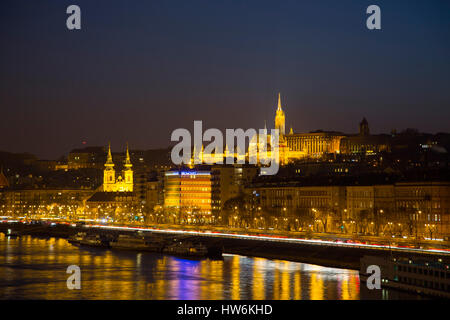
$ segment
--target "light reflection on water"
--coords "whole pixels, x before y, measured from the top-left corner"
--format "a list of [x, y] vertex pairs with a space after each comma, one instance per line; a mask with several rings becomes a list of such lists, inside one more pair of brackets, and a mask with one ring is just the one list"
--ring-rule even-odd
[[[360, 299], [360, 293], [358, 271], [322, 267], [308, 264], [224, 254], [224, 260], [192, 260], [148, 253], [114, 251], [98, 248], [80, 248], [70, 245], [66, 240], [51, 238], [47, 240], [34, 238], [28, 236], [10, 240], [1, 233], [0, 240], [0, 266], [0, 299], [195, 299]], [[66, 281], [69, 276], [66, 272], [67, 267], [74, 264], [81, 267], [81, 290], [67, 290]]]

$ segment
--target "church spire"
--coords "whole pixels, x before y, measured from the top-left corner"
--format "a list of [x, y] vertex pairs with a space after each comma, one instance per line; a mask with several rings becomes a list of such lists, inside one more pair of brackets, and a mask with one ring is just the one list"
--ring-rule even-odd
[[282, 111], [281, 102], [281, 95], [279, 92], [278, 97], [278, 106], [276, 111], [275, 122], [275, 129], [278, 129], [280, 135], [285, 135], [285, 115], [283, 109]]
[[114, 165], [112, 158], [110, 143], [108, 145], [108, 149], [107, 162], [106, 160], [105, 166], [109, 167], [113, 167]]
[[130, 167], [132, 166], [129, 153], [128, 141], [127, 143], [126, 152], [126, 156], [125, 167], [129, 168]]
[[281, 104], [281, 95], [279, 91], [278, 98], [278, 106], [277, 110], [282, 111]]

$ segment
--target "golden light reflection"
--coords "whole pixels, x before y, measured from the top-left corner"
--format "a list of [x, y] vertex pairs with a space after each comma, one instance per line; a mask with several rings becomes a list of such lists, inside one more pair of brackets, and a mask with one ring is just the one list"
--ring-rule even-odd
[[[175, 298], [181, 294], [182, 294], [180, 291], [180, 279], [176, 278], [178, 279], [173, 279], [169, 288], [169, 296]], [[180, 264], [178, 260], [176, 259], [172, 259], [171, 262], [171, 267], [173, 272], [179, 272], [180, 270]]]
[[165, 297], [166, 295], [165, 285], [166, 281], [164, 280], [164, 276], [166, 269], [167, 262], [167, 258], [163, 256], [163, 258], [157, 260], [155, 270], [159, 278], [160, 274], [162, 279], [156, 279], [153, 285], [152, 286], [152, 292], [154, 292], [154, 295], [158, 297]]
[[[206, 260], [202, 260], [200, 264], [200, 273], [203, 279], [209, 279], [210, 265]], [[201, 300], [205, 300], [208, 299], [209, 293], [208, 286], [203, 282], [207, 282], [202, 280], [202, 283], [200, 287], [200, 298]]]
[[[109, 250], [102, 258], [100, 263], [103, 265], [111, 266], [114, 265], [115, 261], [114, 261], [112, 253]], [[112, 289], [112, 281], [110, 280], [109, 280], [101, 282], [103, 283], [104, 292], [111, 296], [111, 294], [110, 293], [114, 290], [110, 290]], [[111, 274], [111, 271], [107, 271], [104, 273], [109, 273], [104, 277], [108, 279], [113, 276], [113, 274], [109, 275], [110, 272]], [[109, 299], [112, 299], [110, 296]]]
[[349, 284], [350, 285], [349, 290], [348, 289], [350, 299], [354, 300], [360, 298], [360, 287], [359, 276], [356, 274], [354, 273], [350, 275], [350, 279]]
[[[229, 299], [235, 300], [244, 299], [297, 299], [308, 298], [316, 300], [329, 299], [359, 299], [360, 293], [358, 271], [342, 270], [279, 260], [269, 260], [262, 258], [250, 258], [233, 255], [218, 261], [204, 260], [194, 262], [175, 258], [144, 253], [127, 253], [110, 250], [98, 250], [94, 248], [81, 248], [70, 245], [66, 240], [51, 238], [47, 240], [28, 237], [8, 240], [4, 235], [0, 233], [0, 246], [4, 254], [0, 256], [0, 264], [27, 265], [49, 265], [47, 269], [19, 268], [9, 268], [1, 274], [10, 279], [38, 277], [47, 283], [44, 290], [37, 287], [43, 283], [35, 284], [31, 282], [25, 287], [31, 299], [113, 299]], [[78, 292], [67, 290], [64, 282], [67, 278], [64, 265], [78, 264], [82, 269], [87, 270], [83, 274], [83, 290]], [[15, 296], [14, 288], [0, 288], [0, 294]], [[61, 272], [53, 272], [56, 265]]]
[[262, 264], [266, 262], [267, 261], [266, 259], [258, 258], [254, 258], [253, 269], [253, 281], [252, 285], [253, 295], [253, 299], [258, 300], [264, 300], [265, 298], [265, 290], [264, 277], [262, 271]]
[[298, 270], [294, 275], [294, 299], [296, 300], [300, 300], [301, 298], [301, 282], [300, 273]]
[[223, 282], [222, 284], [223, 278], [223, 261], [218, 260], [216, 261], [210, 261], [211, 265], [211, 274], [213, 277], [213, 281], [211, 283], [210, 293], [211, 297], [210, 299], [213, 299], [218, 300], [223, 299]]
[[312, 271], [312, 273], [310, 279], [310, 299], [313, 300], [322, 300], [324, 299], [324, 295], [323, 280], [320, 274], [316, 271]]
[[240, 256], [236, 255], [232, 258], [231, 268], [232, 266], [231, 275], [231, 299], [234, 300], [239, 300], [240, 298]]
[[281, 273], [281, 295], [280, 299], [283, 300], [289, 300], [290, 298], [290, 273], [289, 266], [290, 262], [286, 261], [284, 261], [283, 263], [282, 261], [283, 267]]
[[339, 284], [340, 295], [340, 299], [347, 300], [351, 299], [350, 298], [349, 291], [349, 280], [348, 276], [344, 275], [339, 281], [338, 286]]

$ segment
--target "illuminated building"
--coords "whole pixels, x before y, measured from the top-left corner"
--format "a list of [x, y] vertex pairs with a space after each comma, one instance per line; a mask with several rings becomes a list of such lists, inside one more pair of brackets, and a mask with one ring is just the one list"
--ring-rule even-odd
[[92, 190], [70, 189], [27, 189], [25, 190], [10, 190], [0, 193], [0, 202], [1, 206], [0, 211], [1, 215], [18, 217], [39, 218], [75, 219], [82, 208], [84, 203], [92, 194]]
[[103, 180], [102, 191], [95, 192], [87, 201], [83, 211], [79, 218], [99, 220], [106, 222], [142, 222], [144, 205], [139, 200], [137, 194], [133, 192], [134, 188], [133, 173], [128, 146], [127, 144], [124, 165], [123, 174], [116, 177], [116, 173], [110, 147], [108, 147], [107, 159], [105, 165]]
[[317, 132], [305, 133], [291, 133], [285, 137], [288, 150], [288, 154], [287, 156], [288, 160], [293, 160], [306, 157], [313, 158], [319, 158], [328, 153], [340, 153], [340, 142], [344, 135], [337, 132], [333, 132], [315, 131]]
[[424, 238], [432, 239], [439, 238], [450, 238], [450, 182], [404, 182], [395, 184], [395, 206], [399, 216], [403, 218], [405, 224], [402, 229], [404, 229], [404, 233], [409, 233], [423, 235]]
[[[340, 153], [340, 140], [346, 136], [338, 132], [328, 132], [320, 131], [308, 133], [294, 133], [291, 127], [289, 134], [286, 134], [285, 122], [286, 118], [282, 107], [281, 94], [278, 94], [278, 101], [274, 121], [275, 129], [279, 129], [279, 137], [278, 146], [279, 160], [280, 164], [286, 164], [296, 159], [309, 158], [319, 158], [326, 154]], [[249, 141], [249, 149], [247, 153], [243, 152], [237, 152], [233, 155], [227, 154], [227, 150], [221, 155], [216, 156], [224, 158], [231, 156], [237, 159], [244, 157], [245, 158], [255, 157], [258, 163], [270, 162], [272, 155], [271, 135], [265, 126], [265, 134], [267, 138], [265, 151], [262, 147], [264, 144], [261, 135], [258, 134]], [[203, 153], [202, 147], [201, 158], [203, 160], [213, 158], [215, 155]]]
[[275, 129], [279, 129], [279, 155], [281, 164], [285, 164], [297, 159], [308, 158], [319, 158], [328, 153], [340, 153], [340, 140], [344, 137], [343, 133], [318, 131], [309, 133], [294, 133], [292, 127], [287, 135], [285, 132], [285, 115], [281, 103], [281, 96], [279, 93], [278, 100], [278, 104], [275, 116]]
[[128, 149], [128, 144], [127, 146], [126, 153], [126, 157], [124, 166], [123, 175], [119, 175], [116, 179], [116, 173], [111, 153], [111, 149], [109, 145], [108, 150], [107, 160], [105, 164], [103, 184], [103, 192], [133, 192], [133, 173], [132, 166]]
[[[206, 164], [212, 164], [217, 163], [221, 160], [225, 164], [228, 158], [231, 158], [235, 164], [238, 161], [246, 161], [246, 156], [245, 152], [241, 151], [237, 145], [234, 153], [230, 152], [227, 144], [226, 143], [223, 149], [224, 151], [222, 154], [218, 153], [208, 153], [204, 152], [204, 148], [203, 144], [201, 150], [198, 155], [198, 162]], [[189, 165], [190, 168], [192, 168], [196, 165], [195, 162], [196, 149], [194, 145], [191, 158]]]
[[160, 203], [159, 195], [160, 191], [159, 188], [161, 183], [157, 180], [153, 181], [148, 181], [146, 182], [145, 203], [146, 210], [149, 212], [154, 210], [155, 206], [159, 205]]
[[279, 92], [278, 99], [278, 104], [276, 112], [275, 121], [275, 129], [278, 129], [279, 131], [280, 136], [283, 135], [285, 135], [285, 115], [281, 105], [281, 95]]
[[102, 169], [105, 160], [105, 156], [106, 152], [104, 147], [87, 147], [82, 149], [75, 149], [69, 152], [67, 159], [67, 168], [59, 167], [61, 169], [75, 170], [82, 169], [91, 168]]
[[379, 235], [399, 237], [420, 237], [428, 239], [448, 239], [450, 235], [450, 182], [402, 182], [380, 185], [360, 185], [313, 186], [296, 184], [297, 183], [277, 183], [262, 185], [254, 185], [246, 188], [246, 192], [255, 196], [257, 205], [261, 207], [261, 211], [280, 218], [294, 219], [300, 223], [295, 228], [303, 228], [307, 225], [317, 232], [341, 232], [350, 234], [355, 233], [370, 235]]
[[391, 184], [385, 185], [348, 186], [347, 187], [347, 201], [345, 214], [343, 217], [343, 224], [347, 232], [352, 233], [360, 232], [366, 234], [388, 233], [391, 226], [389, 222], [397, 221], [396, 227], [398, 227], [398, 220], [397, 211], [395, 207], [395, 185]]
[[130, 222], [143, 222], [143, 212], [144, 206], [139, 203], [135, 193], [123, 191], [121, 192], [97, 192], [86, 201], [86, 205], [82, 213], [79, 217], [80, 218], [96, 220], [107, 222], [125, 223]]
[[[280, 93], [278, 95], [278, 102], [275, 114], [274, 124], [275, 128], [279, 130], [278, 151], [280, 164], [286, 164], [293, 161], [306, 158], [319, 159], [328, 154], [374, 154], [386, 151], [390, 151], [390, 137], [387, 135], [370, 135], [369, 124], [365, 118], [361, 121], [359, 134], [353, 135], [349, 135], [333, 131], [324, 131], [320, 130], [307, 133], [295, 133], [292, 128], [287, 135], [285, 126], [286, 118], [282, 105]], [[231, 157], [237, 160], [241, 159], [248, 160], [252, 157], [257, 159], [257, 163], [270, 162], [272, 155], [271, 135], [265, 126], [265, 134], [267, 138], [265, 151], [263, 148], [262, 136], [258, 134], [249, 141], [249, 149], [245, 152], [238, 150], [232, 155], [228, 150], [227, 145], [223, 154], [210, 154], [204, 153], [204, 147], [199, 154], [199, 160], [203, 163], [208, 163], [217, 162], [218, 159], [223, 159], [224, 164], [227, 157]], [[197, 152], [194, 147], [193, 155]], [[193, 157], [190, 165], [194, 164]]]
[[249, 191], [256, 196], [258, 206], [265, 212], [273, 216], [280, 218], [286, 218], [290, 217], [296, 219], [299, 226], [303, 224], [303, 228], [314, 229], [319, 232], [327, 232], [334, 231], [338, 224], [337, 218], [340, 213], [344, 212], [345, 206], [345, 187], [341, 186], [278, 186], [266, 186], [255, 188], [249, 188]]
[[171, 170], [166, 172], [164, 180], [164, 207], [178, 212], [189, 213], [202, 213], [211, 214], [211, 172], [208, 170], [200, 170], [186, 169], [184, 170]]
[[212, 171], [212, 208], [213, 212], [218, 212], [224, 208], [226, 201], [237, 196], [244, 191], [244, 187], [252, 182], [252, 181], [258, 174], [259, 169], [255, 166], [251, 165], [245, 165], [236, 164], [232, 165], [218, 165], [212, 166], [211, 173]]
[[364, 117], [359, 126], [359, 134], [347, 136], [342, 139], [340, 145], [341, 153], [346, 154], [375, 154], [381, 152], [390, 152], [390, 136], [386, 135], [370, 135], [369, 125], [366, 119]]

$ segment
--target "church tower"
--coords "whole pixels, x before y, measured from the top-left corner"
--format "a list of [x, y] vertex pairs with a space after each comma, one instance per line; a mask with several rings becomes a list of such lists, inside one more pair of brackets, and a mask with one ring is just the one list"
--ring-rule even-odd
[[281, 97], [279, 92], [278, 99], [278, 106], [276, 111], [275, 122], [275, 129], [278, 129], [279, 131], [280, 136], [285, 135], [285, 115], [283, 109], [282, 111], [281, 102]]
[[107, 192], [111, 192], [114, 191], [115, 182], [115, 175], [114, 164], [112, 158], [110, 143], [108, 146], [108, 151], [107, 160], [105, 164], [104, 175], [103, 187], [103, 191]]
[[127, 142], [126, 157], [126, 158], [124, 166], [124, 191], [131, 192], [133, 192], [133, 173], [132, 166], [129, 153], [128, 144]]
[[359, 135], [364, 136], [368, 136], [370, 135], [369, 126], [368, 122], [365, 117], [364, 117], [360, 124], [359, 125]]

